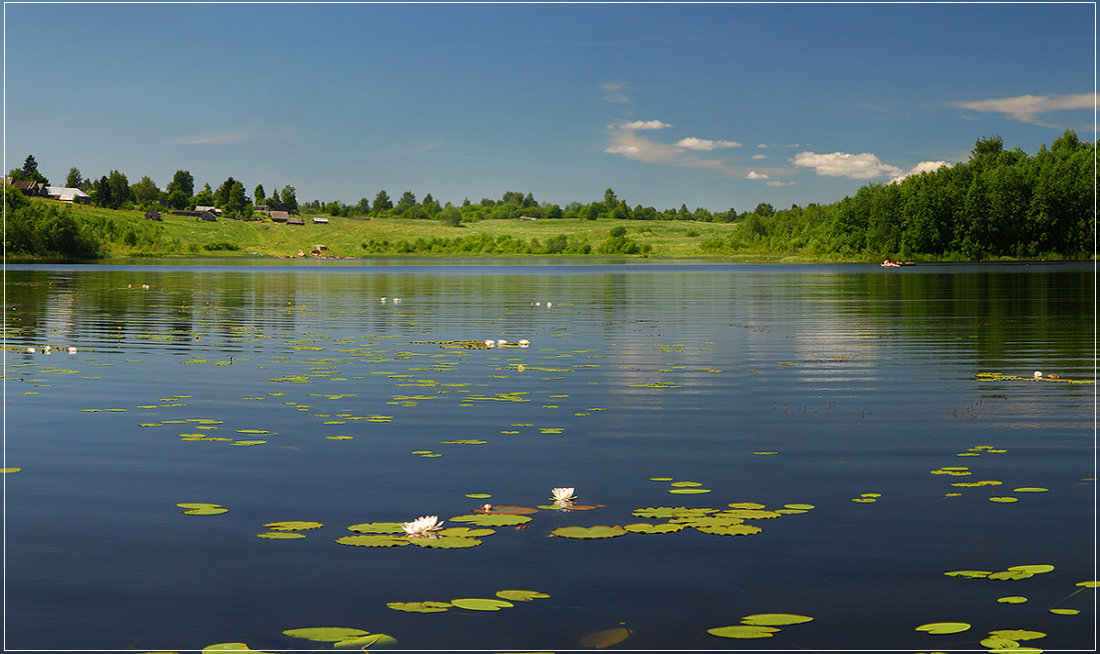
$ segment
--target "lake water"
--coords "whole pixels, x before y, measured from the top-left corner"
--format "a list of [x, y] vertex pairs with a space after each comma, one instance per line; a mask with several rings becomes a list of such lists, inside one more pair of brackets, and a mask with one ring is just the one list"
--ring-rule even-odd
[[[5, 461], [5, 510], [6, 650], [185, 651], [235, 641], [269, 653], [333, 647], [282, 633], [301, 627], [346, 627], [390, 635], [401, 650], [562, 651], [603, 645], [626, 650], [979, 651], [992, 630], [1028, 630], [1046, 635], [1019, 643], [1048, 651], [1095, 648], [1095, 590], [1077, 585], [1095, 577], [1094, 280], [1092, 264], [934, 265], [889, 269], [866, 265], [619, 264], [389, 261], [291, 265], [226, 262], [213, 265], [8, 265], [6, 270]], [[445, 527], [478, 526], [452, 520], [484, 504], [542, 507], [526, 524], [499, 526], [468, 548], [354, 546], [337, 542], [353, 525], [438, 515]], [[434, 614], [397, 610], [388, 603], [494, 598], [505, 589], [548, 594], [491, 612], [454, 605]], [[753, 640], [723, 638], [707, 632], [768, 612], [812, 617]], [[550, 533], [563, 526], [689, 524], [676, 532], [580, 539]], [[732, 524], [729, 504], [754, 503], [769, 511], [740, 518], [760, 533], [728, 535], [694, 529]], [[321, 522], [292, 540], [261, 537], [276, 520]], [[554, 487], [573, 487], [582, 510], [553, 509], [548, 498]], [[466, 348], [456, 341], [529, 340], [528, 347]], [[202, 502], [229, 509], [218, 515], [186, 515], [177, 504]], [[634, 512], [658, 507], [711, 509], [655, 518]], [[970, 626], [949, 635], [915, 630], [940, 621]], [[944, 574], [965, 569], [994, 574], [976, 579]]]

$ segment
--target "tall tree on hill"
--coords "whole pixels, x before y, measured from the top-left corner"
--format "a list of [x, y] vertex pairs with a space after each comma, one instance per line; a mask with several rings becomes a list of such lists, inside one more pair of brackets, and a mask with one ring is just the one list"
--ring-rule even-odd
[[177, 190], [184, 194], [188, 198], [194, 195], [194, 179], [189, 171], [181, 170], [177, 170], [174, 175], [172, 181], [168, 184], [166, 189], [169, 194]]
[[260, 184], [255, 187], [254, 192], [254, 202], [258, 204], [263, 204], [266, 198], [263, 185]]
[[281, 203], [286, 206], [288, 210], [298, 211], [299, 205], [296, 196], [296, 192], [294, 186], [287, 185], [283, 187], [280, 195]]
[[49, 185], [49, 180], [38, 171], [38, 165], [33, 155], [28, 155], [25, 160], [22, 168], [10, 171], [9, 176], [15, 181], [34, 181]]
[[83, 185], [84, 181], [80, 171], [77, 167], [72, 167], [69, 172], [66, 178], [65, 185], [68, 188], [79, 188]]
[[132, 202], [133, 196], [126, 175], [117, 170], [112, 170], [107, 177], [107, 183], [110, 189], [110, 208], [117, 209], [125, 203]]
[[156, 201], [160, 194], [160, 190], [152, 180], [147, 176], [143, 176], [140, 181], [131, 186], [131, 192], [137, 204], [142, 205]]
[[393, 208], [393, 204], [385, 190], [380, 190], [377, 194], [372, 205], [373, 209], [372, 210], [375, 215], [381, 215], [382, 212], [387, 211]]

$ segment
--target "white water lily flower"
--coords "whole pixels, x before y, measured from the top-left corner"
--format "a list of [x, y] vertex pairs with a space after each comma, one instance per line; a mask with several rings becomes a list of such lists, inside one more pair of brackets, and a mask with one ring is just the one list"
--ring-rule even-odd
[[431, 532], [439, 531], [442, 527], [443, 522], [434, 516], [422, 516], [413, 521], [403, 523], [402, 527], [408, 537], [430, 537], [435, 535]]
[[574, 493], [575, 489], [571, 487], [566, 487], [562, 488], [552, 488], [552, 496], [550, 499], [554, 500], [555, 502], [566, 503], [570, 502], [575, 499]]

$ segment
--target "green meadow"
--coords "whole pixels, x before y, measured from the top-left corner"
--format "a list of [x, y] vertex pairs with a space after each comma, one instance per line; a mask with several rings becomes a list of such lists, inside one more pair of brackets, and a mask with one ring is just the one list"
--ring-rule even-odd
[[[354, 257], [416, 255], [508, 257], [517, 255], [578, 256], [626, 256], [679, 259], [709, 257], [703, 246], [708, 240], [737, 238], [740, 224], [685, 221], [546, 219], [532, 221], [488, 219], [452, 226], [433, 220], [393, 218], [356, 218], [323, 216], [329, 223], [313, 223], [313, 215], [303, 215], [305, 225], [278, 223], [268, 219], [243, 221], [223, 217], [213, 222], [163, 212], [161, 221], [146, 220], [144, 211], [123, 209], [115, 210], [82, 205], [63, 205], [55, 200], [35, 199], [31, 201], [69, 213], [76, 223], [96, 237], [106, 257], [225, 256], [309, 257], [314, 249], [328, 257]], [[739, 253], [738, 257], [778, 261], [782, 255], [748, 249]]]

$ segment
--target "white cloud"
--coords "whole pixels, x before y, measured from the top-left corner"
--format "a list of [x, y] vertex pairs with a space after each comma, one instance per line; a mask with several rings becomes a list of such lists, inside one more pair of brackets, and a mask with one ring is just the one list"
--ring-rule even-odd
[[746, 179], [767, 179], [770, 177], [766, 174], [758, 173], [757, 171], [753, 170], [746, 175]]
[[768, 155], [760, 154], [753, 154], [751, 158], [755, 160], [759, 160], [766, 159]]
[[1000, 113], [1007, 117], [1021, 122], [1048, 127], [1054, 127], [1039, 119], [1039, 114], [1062, 110], [1081, 110], [1094, 108], [1097, 100], [1095, 92], [1063, 95], [1032, 95], [1028, 94], [1011, 97], [951, 103], [955, 106], [974, 111]]
[[796, 184], [792, 181], [786, 182], [775, 180], [769, 181], [764, 184], [769, 187], [780, 187], [787, 186]]
[[669, 128], [673, 126], [658, 120], [651, 120], [647, 121], [638, 120], [618, 125], [619, 129], [628, 130], [656, 130]]
[[892, 183], [898, 183], [911, 176], [921, 174], [925, 172], [932, 172], [944, 167], [949, 167], [953, 165], [945, 161], [924, 161], [919, 163], [909, 171], [902, 175], [896, 177], [889, 182]]
[[896, 176], [901, 174], [901, 169], [880, 161], [877, 156], [871, 153], [854, 154], [838, 152], [823, 154], [807, 151], [796, 154], [792, 161], [795, 166], [811, 168], [819, 175], [857, 179], [869, 179], [885, 175], [891, 175]]
[[677, 142], [678, 146], [693, 150], [706, 151], [722, 148], [732, 148], [741, 147], [741, 143], [734, 141], [701, 139], [693, 137], [687, 137]]

